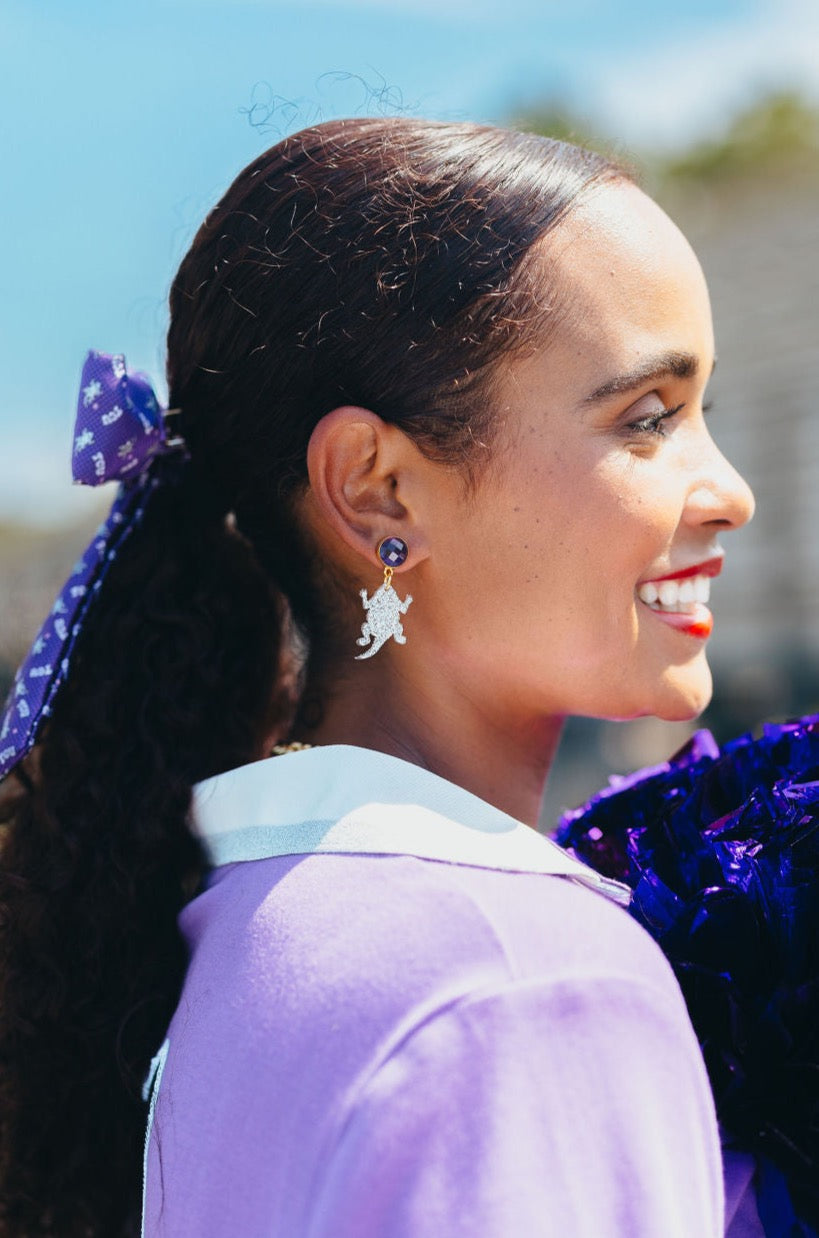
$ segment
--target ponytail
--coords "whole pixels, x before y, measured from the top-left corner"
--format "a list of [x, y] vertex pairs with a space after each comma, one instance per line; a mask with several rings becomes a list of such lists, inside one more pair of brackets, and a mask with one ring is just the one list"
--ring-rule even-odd
[[276, 718], [275, 690], [281, 605], [248, 546], [187, 475], [156, 490], [143, 521], [124, 546], [75, 648], [72, 670], [40, 743], [4, 783], [0, 904], [0, 1235], [10, 1236], [128, 1235], [139, 1232], [140, 1172], [145, 1115], [139, 1089], [175, 1006], [187, 959], [175, 918], [202, 878], [203, 857], [187, 823], [192, 784], [207, 776], [259, 757]]

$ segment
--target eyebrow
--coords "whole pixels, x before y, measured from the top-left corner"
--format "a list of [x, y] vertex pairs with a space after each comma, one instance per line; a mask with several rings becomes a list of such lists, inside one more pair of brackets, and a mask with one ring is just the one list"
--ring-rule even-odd
[[597, 388], [581, 402], [586, 405], [602, 401], [610, 397], [635, 390], [649, 382], [671, 377], [686, 379], [695, 376], [699, 368], [699, 360], [695, 355], [681, 352], [669, 352], [648, 359], [633, 370], [614, 377]]

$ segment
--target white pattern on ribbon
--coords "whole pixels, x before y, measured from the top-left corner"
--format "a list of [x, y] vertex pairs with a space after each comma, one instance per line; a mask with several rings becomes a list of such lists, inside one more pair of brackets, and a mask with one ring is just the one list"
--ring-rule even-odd
[[93, 404], [95, 400], [101, 396], [103, 391], [101, 383], [95, 379], [90, 382], [82, 391], [83, 403], [85, 407]]

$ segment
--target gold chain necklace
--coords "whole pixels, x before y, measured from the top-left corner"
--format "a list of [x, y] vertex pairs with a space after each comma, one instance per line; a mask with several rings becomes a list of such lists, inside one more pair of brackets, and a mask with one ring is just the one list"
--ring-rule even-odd
[[295, 741], [287, 744], [278, 744], [273, 747], [270, 752], [270, 756], [275, 756], [284, 755], [293, 752], [311, 749], [315, 745]]

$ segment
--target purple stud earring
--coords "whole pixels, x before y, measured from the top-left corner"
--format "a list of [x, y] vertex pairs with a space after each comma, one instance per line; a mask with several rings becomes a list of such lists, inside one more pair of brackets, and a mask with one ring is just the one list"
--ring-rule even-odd
[[356, 655], [356, 661], [372, 657], [391, 636], [400, 644], [406, 644], [406, 639], [399, 617], [406, 613], [413, 599], [409, 594], [402, 602], [391, 584], [394, 568], [402, 565], [408, 557], [408, 545], [400, 538], [391, 536], [382, 540], [377, 547], [377, 558], [384, 568], [384, 581], [371, 598], [365, 589], [361, 589], [360, 594], [367, 617], [362, 625], [361, 636], [356, 640], [359, 646], [370, 646], [365, 653]]
[[391, 535], [380, 542], [377, 549], [378, 556], [385, 568], [393, 569], [403, 564], [408, 556], [408, 545], [400, 538]]

